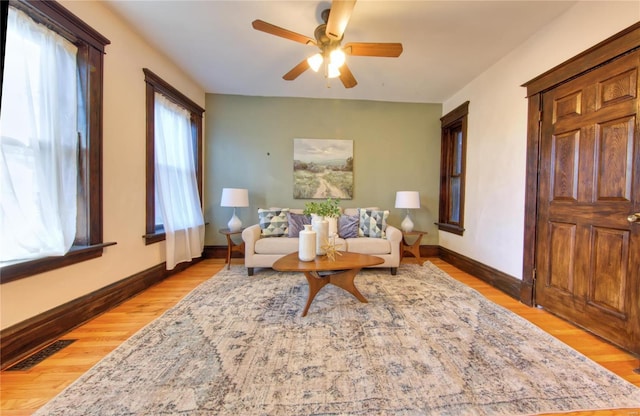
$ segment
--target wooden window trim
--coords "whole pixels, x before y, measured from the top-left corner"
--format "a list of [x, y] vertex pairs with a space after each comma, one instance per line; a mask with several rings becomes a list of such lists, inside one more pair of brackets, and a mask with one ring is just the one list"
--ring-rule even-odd
[[191, 121], [196, 130], [196, 177], [199, 196], [202, 205], [202, 185], [203, 179], [202, 157], [203, 129], [202, 125], [203, 115], [205, 110], [150, 70], [143, 67], [146, 85], [146, 205], [145, 232], [143, 236], [146, 245], [165, 240], [166, 235], [163, 228], [157, 228], [155, 222], [155, 128], [155, 92], [161, 93], [179, 105], [191, 112]]
[[[439, 219], [436, 224], [439, 230], [461, 235], [464, 233], [464, 205], [466, 166], [467, 121], [469, 101], [467, 101], [441, 118], [441, 164], [440, 185], [439, 208]], [[460, 180], [459, 219], [456, 223], [452, 221], [450, 215], [450, 184], [452, 164], [452, 141], [451, 131], [454, 129], [461, 129], [462, 135]]]
[[10, 0], [9, 5], [23, 11], [38, 22], [43, 24], [62, 35], [78, 47], [78, 61], [80, 80], [87, 105], [80, 119], [85, 121], [78, 124], [80, 135], [80, 160], [86, 169], [79, 169], [80, 193], [83, 197], [84, 203], [79, 204], [77, 211], [85, 213], [85, 218], [79, 222], [74, 245], [66, 255], [26, 261], [3, 267], [0, 273], [0, 284], [63, 267], [101, 256], [105, 247], [116, 243], [103, 243], [102, 157], [103, 97], [103, 56], [110, 41], [92, 28], [56, 1]]

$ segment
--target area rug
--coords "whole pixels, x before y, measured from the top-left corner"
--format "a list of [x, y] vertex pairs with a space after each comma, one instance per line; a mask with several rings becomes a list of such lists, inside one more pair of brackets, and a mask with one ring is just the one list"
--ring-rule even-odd
[[244, 266], [232, 266], [200, 285], [173, 308], [129, 339], [36, 413], [40, 415], [512, 415], [592, 409], [640, 407], [640, 389], [593, 362], [515, 314], [487, 300], [481, 294], [456, 281], [429, 262], [422, 265], [402, 264], [396, 277], [384, 269], [361, 271], [355, 283], [370, 303], [361, 303], [341, 289], [330, 285], [322, 289], [311, 306], [307, 317], [300, 317], [309, 291], [303, 274], [262, 270], [248, 278]]

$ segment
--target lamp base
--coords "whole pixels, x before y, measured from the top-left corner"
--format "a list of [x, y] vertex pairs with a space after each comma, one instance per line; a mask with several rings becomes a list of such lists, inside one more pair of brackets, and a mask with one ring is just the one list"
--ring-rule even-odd
[[237, 217], [235, 212], [235, 208], [234, 207], [234, 212], [232, 217], [228, 223], [228, 227], [231, 232], [236, 232], [241, 230], [242, 228], [242, 224], [241, 220]]
[[409, 232], [413, 231], [414, 224], [413, 223], [410, 218], [409, 213], [407, 213], [407, 214], [401, 223], [401, 229], [405, 232]]

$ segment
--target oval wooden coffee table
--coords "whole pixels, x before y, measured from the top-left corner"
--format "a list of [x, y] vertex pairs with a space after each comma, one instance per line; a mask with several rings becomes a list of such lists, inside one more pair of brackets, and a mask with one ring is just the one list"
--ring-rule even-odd
[[341, 288], [355, 296], [360, 302], [367, 303], [367, 299], [359, 292], [354, 283], [354, 279], [358, 272], [363, 268], [378, 265], [384, 263], [383, 259], [379, 257], [363, 254], [340, 251], [340, 255], [335, 255], [335, 260], [331, 260], [326, 256], [316, 256], [315, 260], [305, 262], [298, 259], [298, 252], [291, 253], [279, 259], [273, 264], [272, 268], [278, 271], [287, 272], [292, 271], [303, 272], [309, 284], [309, 293], [307, 302], [302, 315], [303, 317], [307, 315], [308, 310], [317, 293], [326, 285], [330, 283]]

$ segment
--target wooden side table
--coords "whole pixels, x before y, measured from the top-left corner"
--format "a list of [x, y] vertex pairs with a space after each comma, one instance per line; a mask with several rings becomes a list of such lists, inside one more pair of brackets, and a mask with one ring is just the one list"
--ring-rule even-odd
[[[400, 244], [400, 256], [402, 261], [405, 252], [411, 253], [415, 258], [420, 259], [420, 244], [423, 236], [429, 233], [425, 231], [420, 231], [414, 230], [409, 232], [402, 231], [403, 238]], [[407, 236], [413, 237], [415, 236], [416, 238], [414, 242], [410, 244], [407, 240]]]
[[240, 244], [236, 244], [232, 239], [231, 236], [238, 234], [241, 234], [244, 228], [238, 231], [231, 231], [228, 229], [219, 229], [220, 233], [225, 235], [227, 240], [227, 255], [226, 259], [227, 269], [228, 271], [230, 268], [230, 264], [231, 256], [232, 252], [239, 252], [244, 255], [245, 244], [243, 240]]

